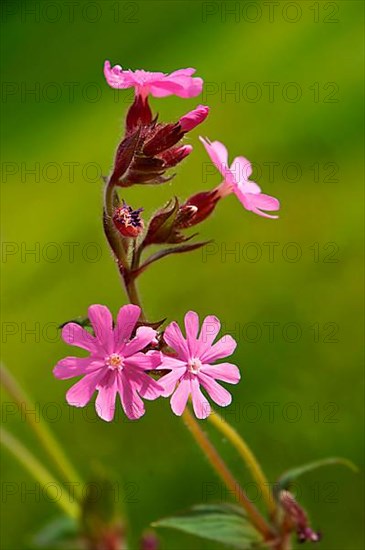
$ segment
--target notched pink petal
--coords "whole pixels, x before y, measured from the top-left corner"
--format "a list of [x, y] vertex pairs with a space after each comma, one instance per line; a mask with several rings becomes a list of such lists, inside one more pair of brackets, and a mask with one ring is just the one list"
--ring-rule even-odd
[[200, 372], [208, 375], [217, 380], [233, 384], [237, 384], [240, 380], [241, 377], [240, 372], [237, 366], [233, 364], [229, 363], [219, 363], [221, 364], [213, 365], [205, 364], [201, 367]]
[[141, 310], [139, 306], [131, 304], [121, 307], [118, 313], [116, 325], [114, 331], [114, 336], [115, 344], [118, 348], [123, 346], [129, 340], [133, 330], [135, 327], [140, 315]]
[[164, 339], [168, 346], [175, 350], [179, 358], [183, 359], [187, 359], [189, 354], [187, 344], [177, 323], [173, 321], [166, 328], [164, 334]]
[[66, 394], [66, 399], [69, 405], [77, 407], [83, 407], [90, 401], [98, 383], [104, 375], [102, 371], [97, 371], [86, 375], [74, 385], [70, 388]]
[[170, 401], [171, 407], [175, 415], [181, 416], [185, 409], [191, 391], [190, 380], [187, 376], [180, 381], [180, 382]]
[[156, 335], [156, 331], [150, 327], [144, 326], [138, 328], [136, 332], [136, 336], [129, 342], [125, 346], [123, 350], [123, 354], [127, 357], [133, 355], [141, 350], [150, 344]]
[[161, 352], [157, 351], [150, 351], [146, 353], [138, 352], [133, 355], [126, 358], [125, 361], [126, 367], [130, 366], [136, 369], [145, 370], [157, 369], [161, 366], [162, 360], [162, 356]]
[[59, 361], [54, 368], [53, 371], [54, 376], [59, 379], [67, 379], [78, 376], [82, 375], [87, 374], [96, 370], [104, 367], [104, 362], [100, 359], [95, 359], [87, 357], [85, 358], [81, 358], [69, 356]]
[[62, 338], [64, 342], [70, 345], [76, 346], [86, 350], [92, 353], [96, 353], [98, 350], [98, 343], [95, 337], [79, 325], [76, 323], [68, 323], [63, 327], [62, 332]]
[[159, 385], [163, 388], [161, 395], [163, 397], [167, 397], [171, 395], [175, 389], [177, 383], [183, 376], [186, 372], [186, 367], [181, 367], [174, 370], [159, 379]]
[[229, 335], [225, 335], [215, 344], [205, 351], [200, 357], [202, 363], [210, 363], [219, 359], [227, 357], [231, 355], [235, 351], [237, 344], [235, 340]]
[[200, 371], [198, 375], [199, 380], [202, 385], [205, 389], [212, 400], [216, 403], [221, 406], [228, 406], [232, 402], [232, 398], [231, 394], [211, 377], [209, 375], [205, 374]]
[[213, 163], [224, 177], [227, 177], [230, 173], [228, 165], [228, 152], [224, 144], [218, 141], [211, 142], [207, 139], [200, 136], [200, 140], [203, 144], [210, 158]]
[[95, 408], [98, 416], [104, 420], [109, 422], [113, 420], [115, 411], [116, 403], [115, 404], [118, 386], [117, 379], [118, 375], [114, 372], [108, 373], [97, 387], [98, 393], [95, 403]]
[[221, 324], [219, 320], [216, 316], [212, 315], [208, 315], [204, 320], [202, 326], [199, 338], [200, 349], [202, 354], [207, 348], [210, 348], [213, 342], [217, 336], [221, 328]]
[[234, 174], [236, 182], [246, 182], [252, 173], [252, 166], [249, 160], [242, 156], [239, 156], [234, 159], [230, 167], [231, 172]]
[[199, 386], [199, 382], [197, 377], [193, 377], [191, 380], [191, 388], [193, 408], [196, 417], [200, 419], [204, 419], [208, 417], [211, 412], [211, 408], [209, 403], [201, 391]]
[[95, 333], [96, 338], [100, 347], [104, 348], [106, 352], [112, 352], [113, 350], [114, 339], [113, 338], [113, 319], [111, 313], [107, 307], [102, 305], [95, 304], [88, 308], [88, 315]]
[[123, 409], [128, 418], [132, 420], [136, 420], [143, 416], [145, 412], [144, 404], [137, 392], [133, 387], [133, 384], [122, 374], [118, 378], [118, 391]]

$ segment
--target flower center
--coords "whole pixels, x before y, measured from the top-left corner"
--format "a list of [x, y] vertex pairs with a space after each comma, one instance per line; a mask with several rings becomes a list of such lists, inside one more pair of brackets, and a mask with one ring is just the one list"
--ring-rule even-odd
[[193, 374], [197, 374], [202, 366], [200, 359], [196, 358], [192, 358], [188, 363], [188, 368], [189, 372]]
[[105, 364], [109, 369], [121, 371], [123, 368], [123, 359], [120, 355], [116, 354], [111, 354], [105, 358]]

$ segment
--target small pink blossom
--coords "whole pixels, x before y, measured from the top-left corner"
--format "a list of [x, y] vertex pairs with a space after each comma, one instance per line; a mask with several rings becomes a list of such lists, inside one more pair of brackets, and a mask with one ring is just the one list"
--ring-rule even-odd
[[195, 73], [195, 69], [190, 68], [177, 70], [169, 74], [158, 72], [150, 72], [142, 70], [123, 70], [121, 66], [117, 65], [111, 67], [110, 61], [105, 61], [104, 68], [104, 74], [108, 83], [112, 88], [123, 89], [134, 87], [136, 94], [146, 98], [148, 94], [159, 98], [174, 95], [184, 98], [189, 98], [197, 96], [201, 93], [203, 84], [203, 79], [191, 76]]
[[233, 192], [243, 205], [245, 209], [261, 216], [275, 219], [279, 216], [267, 214], [265, 211], [277, 211], [280, 207], [280, 202], [274, 197], [261, 193], [261, 190], [257, 183], [248, 180], [252, 173], [252, 166], [250, 162], [243, 157], [236, 157], [230, 167], [228, 164], [228, 152], [225, 146], [221, 142], [217, 141], [211, 142], [201, 137], [199, 137], [212, 161], [224, 177], [224, 181], [217, 189], [221, 198]]
[[198, 125], [202, 123], [207, 117], [209, 113], [209, 107], [201, 105], [200, 104], [197, 108], [191, 111], [182, 117], [180, 118], [179, 122], [181, 129], [185, 132], [191, 131], [193, 129]]
[[214, 344], [213, 343], [220, 330], [220, 321], [214, 316], [208, 316], [204, 319], [199, 336], [199, 318], [196, 312], [190, 311], [185, 315], [185, 324], [186, 336], [185, 338], [176, 322], [169, 324], [164, 333], [164, 341], [176, 352], [175, 356], [164, 355], [161, 369], [171, 369], [171, 372], [161, 378], [159, 382], [164, 389], [162, 394], [165, 398], [172, 394], [170, 403], [174, 413], [179, 416], [184, 412], [190, 394], [192, 398], [193, 408], [196, 416], [201, 419], [205, 418], [210, 414], [211, 410], [209, 403], [201, 391], [200, 386], [202, 386], [214, 402], [221, 406], [226, 406], [230, 404], [232, 399], [232, 395], [215, 380], [218, 380], [232, 384], [238, 383], [240, 379], [240, 372], [236, 365], [226, 362], [218, 364], [211, 364], [220, 359], [225, 358], [233, 353], [236, 347], [236, 342], [231, 336], [227, 335], [223, 337]]
[[162, 387], [144, 371], [154, 369], [161, 364], [161, 353], [157, 351], [140, 352], [147, 346], [153, 342], [157, 332], [150, 327], [142, 326], [137, 329], [134, 338], [130, 339], [140, 315], [140, 308], [135, 305], [125, 305], [119, 311], [114, 329], [112, 316], [107, 306], [91, 305], [88, 311], [89, 318], [94, 329], [95, 337], [76, 323], [69, 323], [62, 329], [62, 338], [67, 343], [84, 349], [91, 353], [89, 357], [67, 357], [58, 362], [53, 371], [57, 379], [67, 379], [78, 376], [84, 377], [68, 390], [66, 397], [68, 404], [78, 407], [84, 407], [91, 399], [94, 392], [98, 391], [95, 406], [97, 414], [104, 420], [110, 421], [114, 418], [116, 396], [119, 394], [122, 406], [129, 419], [138, 419], [146, 412], [141, 397], [152, 400], [161, 396]]

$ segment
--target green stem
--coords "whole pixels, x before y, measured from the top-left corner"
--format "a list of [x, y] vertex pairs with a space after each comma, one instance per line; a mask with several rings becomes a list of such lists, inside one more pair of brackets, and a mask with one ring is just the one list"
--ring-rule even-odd
[[60, 473], [69, 482], [76, 484], [77, 490], [76, 492], [80, 499], [83, 483], [81, 479], [65, 454], [62, 448], [59, 444], [50, 430], [47, 424], [40, 415], [37, 419], [34, 414], [35, 405], [26, 394], [4, 365], [2, 363], [0, 367], [1, 377], [1, 383], [7, 392], [15, 401], [19, 405], [21, 413], [24, 417], [38, 438], [46, 452], [54, 462]]
[[[64, 512], [73, 519], [78, 519], [80, 511], [77, 503], [71, 501], [69, 496], [67, 497], [62, 488], [60, 483], [54, 477], [28, 450], [22, 443], [3, 428], [0, 429], [1, 442], [34, 477], [42, 486], [44, 490], [48, 493], [50, 498], [57, 503], [62, 510]], [[60, 496], [55, 500], [54, 489], [55, 486], [60, 488]]]
[[212, 411], [212, 414], [207, 418], [232, 444], [237, 450], [240, 455], [243, 459], [261, 491], [265, 502], [272, 517], [274, 517], [276, 512], [276, 505], [272, 494], [269, 488], [269, 484], [264, 474], [260, 465], [251, 450], [243, 439], [232, 426], [225, 421], [216, 411]]
[[213, 468], [224, 482], [227, 487], [230, 491], [238, 496], [239, 502], [246, 512], [255, 528], [261, 533], [265, 541], [271, 540], [275, 538], [275, 533], [273, 533], [270, 526], [265, 519], [251, 502], [242, 488], [238, 483], [229, 469], [219, 454], [206, 435], [202, 430], [187, 407], [182, 416], [186, 425], [190, 430], [197, 443], [206, 456]]

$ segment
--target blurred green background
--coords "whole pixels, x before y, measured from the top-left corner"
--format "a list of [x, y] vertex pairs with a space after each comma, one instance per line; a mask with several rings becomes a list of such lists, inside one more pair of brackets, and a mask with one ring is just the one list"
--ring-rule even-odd
[[[227, 198], [200, 229], [201, 237], [217, 241], [209, 256], [200, 251], [163, 260], [141, 278], [140, 288], [149, 318], [181, 319], [190, 307], [203, 316], [214, 312], [240, 343], [233, 359], [242, 369], [243, 381], [231, 390], [235, 398], [227, 417], [256, 451], [271, 482], [287, 468], [330, 455], [344, 455], [361, 466], [363, 429], [362, 320], [362, 69], [363, 3], [349, 0], [333, 2], [277, 2], [275, 7], [265, 2], [75, 2], [73, 14], [66, 2], [4, 2], [2, 17], [3, 94], [2, 157], [3, 284], [2, 341], [4, 362], [37, 402], [40, 412], [52, 420], [52, 428], [85, 479], [97, 462], [122, 486], [137, 488], [126, 507], [136, 535], [152, 521], [207, 499], [203, 488], [212, 483], [209, 502], [227, 500], [216, 477], [181, 422], [171, 413], [167, 399], [147, 404], [147, 415], [135, 424], [121, 418], [109, 424], [95, 418], [92, 403], [86, 412], [75, 408], [71, 417], [64, 396], [72, 381], [55, 381], [51, 371], [57, 360], [73, 352], [57, 336], [55, 325], [86, 313], [89, 303], [103, 303], [115, 313], [126, 300], [104, 240], [101, 223], [102, 186], [98, 176], [109, 172], [131, 93], [111, 90], [104, 81], [102, 68], [105, 58], [126, 67], [169, 72], [182, 67], [194, 67], [207, 84], [203, 97], [185, 100], [174, 97], [150, 101], [162, 120], [174, 120], [201, 102], [212, 107], [207, 122], [187, 138], [195, 150], [171, 183], [160, 187], [133, 187], [124, 196], [135, 207], [144, 206], [146, 217], [175, 194], [182, 198], [220, 183], [198, 139], [199, 133], [226, 143], [232, 157], [242, 154], [256, 164], [254, 176], [266, 193], [279, 197], [282, 205], [279, 221], [265, 220], [245, 211], [234, 197]], [[299, 482], [300, 499], [309, 511], [314, 526], [325, 534], [318, 547], [327, 550], [363, 550], [361, 477], [337, 466], [310, 473]], [[22, 496], [20, 484], [15, 495], [3, 494], [2, 549], [29, 549], [32, 535], [59, 512], [45, 497]], [[3, 423], [41, 458], [45, 456], [19, 414], [7, 414], [8, 397], [3, 393]], [[163, 550], [221, 548], [197, 538], [160, 530]], [[7, 451], [2, 450], [3, 482], [23, 484], [23, 489], [34, 489], [34, 481]], [[244, 485], [250, 477], [225, 440], [211, 435]], [[225, 247], [240, 253], [224, 256]], [[273, 258], [269, 254], [269, 242], [275, 243]], [[71, 259], [69, 243], [77, 243]], [[36, 255], [26, 254], [26, 249], [36, 249]]]

